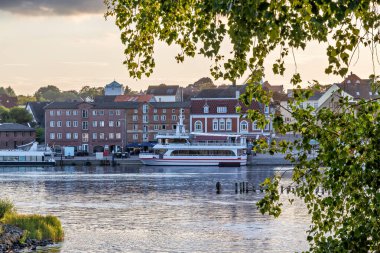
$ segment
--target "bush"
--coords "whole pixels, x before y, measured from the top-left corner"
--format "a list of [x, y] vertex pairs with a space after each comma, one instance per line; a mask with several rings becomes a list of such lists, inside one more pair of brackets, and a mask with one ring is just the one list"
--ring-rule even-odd
[[12, 213], [16, 211], [16, 210], [12, 201], [8, 199], [0, 199], [0, 219], [2, 219], [5, 215], [7, 213]]
[[15, 213], [6, 213], [3, 219], [4, 223], [16, 226], [24, 230], [27, 234], [29, 239], [44, 240], [51, 240], [55, 242], [63, 241], [64, 235], [63, 229], [61, 223], [57, 217], [49, 215], [45, 216], [32, 214], [32, 215], [19, 214]]

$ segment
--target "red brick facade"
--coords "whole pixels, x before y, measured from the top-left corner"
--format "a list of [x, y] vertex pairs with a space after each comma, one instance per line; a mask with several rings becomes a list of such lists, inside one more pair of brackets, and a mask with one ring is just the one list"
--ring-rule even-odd
[[36, 134], [34, 129], [19, 124], [11, 123], [3, 123], [1, 124], [0, 125], [0, 149], [16, 149], [18, 145], [19, 146], [33, 142], [36, 138]]

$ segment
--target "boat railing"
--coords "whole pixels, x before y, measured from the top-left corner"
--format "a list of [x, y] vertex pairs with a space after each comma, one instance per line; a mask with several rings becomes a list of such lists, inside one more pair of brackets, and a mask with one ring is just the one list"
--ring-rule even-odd
[[216, 142], [211, 142], [213, 143], [206, 142], [208, 143], [200, 142], [194, 142], [190, 143], [172, 143], [160, 144], [164, 146], [170, 145], [181, 146], [244, 146], [245, 148], [246, 144], [247, 143], [234, 143]]

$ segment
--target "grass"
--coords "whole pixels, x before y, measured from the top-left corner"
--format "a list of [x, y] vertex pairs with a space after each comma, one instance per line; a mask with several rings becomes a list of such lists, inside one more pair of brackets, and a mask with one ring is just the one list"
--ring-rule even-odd
[[57, 217], [49, 215], [45, 216], [34, 214], [29, 215], [24, 214], [10, 213], [6, 213], [3, 219], [3, 223], [13, 225], [18, 227], [24, 230], [28, 238], [32, 239], [43, 240], [51, 240], [55, 242], [63, 241], [64, 235], [63, 229], [61, 223]]
[[8, 199], [0, 199], [0, 219], [2, 219], [6, 213], [12, 213], [16, 212], [16, 210], [12, 201]]
[[24, 231], [24, 241], [27, 238], [39, 240], [51, 240], [54, 242], [58, 242], [63, 240], [64, 234], [62, 226], [60, 221], [57, 217], [50, 215], [45, 216], [36, 214], [18, 214], [11, 200], [7, 199], [0, 199], [0, 235], [2, 234], [3, 230], [1, 223], [11, 225], [18, 227]]

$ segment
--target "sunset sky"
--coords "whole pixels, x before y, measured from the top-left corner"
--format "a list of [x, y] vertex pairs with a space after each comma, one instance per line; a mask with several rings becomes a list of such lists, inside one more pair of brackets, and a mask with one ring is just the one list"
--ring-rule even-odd
[[[123, 47], [120, 41], [120, 34], [112, 20], [105, 21], [104, 16], [105, 8], [102, 0], [0, 0], [0, 86], [10, 86], [14, 88], [17, 94], [33, 94], [39, 87], [49, 85], [57, 85], [61, 90], [78, 89], [84, 85], [97, 86], [102, 86], [115, 80], [136, 90], [146, 89], [148, 85], [154, 85], [162, 83], [185, 86], [203, 77], [212, 77], [209, 73], [210, 61], [200, 57], [185, 60], [184, 64], [177, 64], [174, 57], [178, 52], [178, 48], [169, 47], [163, 44], [157, 44], [155, 56], [156, 60], [156, 68], [152, 77], [135, 80], [129, 77], [127, 68], [122, 64], [123, 58]], [[341, 81], [340, 77], [324, 75], [324, 68], [327, 64], [327, 58], [325, 54], [325, 46], [313, 42], [304, 52], [296, 51], [296, 57], [298, 69], [305, 81], [316, 79], [324, 83], [330, 83]], [[372, 60], [368, 49], [361, 49], [359, 61], [349, 70], [366, 79], [372, 72]], [[295, 70], [293, 59], [289, 57], [287, 76], [273, 76], [270, 66], [267, 69], [266, 80], [276, 85], [289, 83], [290, 76]], [[215, 84], [230, 83], [223, 80], [216, 80]], [[376, 70], [379, 71], [380, 65], [376, 62]], [[275, 59], [273, 54], [268, 61]], [[237, 83], [245, 81], [241, 79]]]

